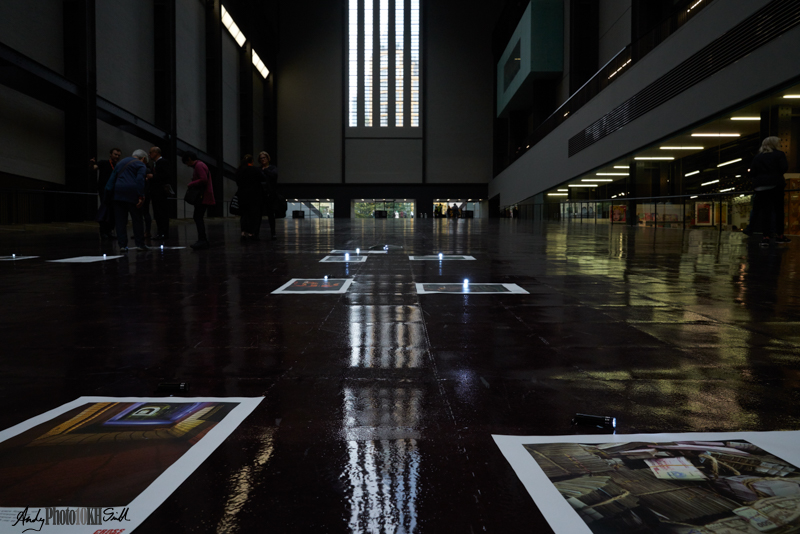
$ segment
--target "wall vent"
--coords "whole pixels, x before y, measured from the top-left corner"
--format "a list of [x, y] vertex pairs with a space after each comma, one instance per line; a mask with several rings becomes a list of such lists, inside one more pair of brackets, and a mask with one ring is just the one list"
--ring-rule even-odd
[[571, 157], [661, 105], [708, 77], [718, 72], [784, 33], [800, 23], [800, 0], [774, 0], [636, 94], [569, 140], [568, 150]]

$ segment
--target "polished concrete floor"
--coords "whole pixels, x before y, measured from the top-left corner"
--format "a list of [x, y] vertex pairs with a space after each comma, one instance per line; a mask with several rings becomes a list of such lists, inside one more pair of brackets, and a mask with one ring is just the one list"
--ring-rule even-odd
[[[277, 242], [240, 243], [236, 220], [209, 221], [210, 250], [131, 251], [123, 259], [91, 264], [56, 264], [44, 260], [115, 252], [115, 244], [98, 241], [93, 224], [0, 229], [0, 255], [39, 255], [40, 259], [0, 263], [1, 428], [6, 428], [83, 395], [152, 396], [161, 381], [189, 381], [193, 396], [265, 396], [253, 415], [135, 532], [551, 532], [538, 510], [491, 439], [492, 434], [554, 435], [592, 432], [569, 424], [576, 411], [617, 416], [619, 433], [800, 429], [800, 238], [788, 246], [762, 249], [739, 234], [503, 220], [420, 220], [280, 220]], [[459, 282], [465, 278], [478, 282], [517, 283], [530, 295], [417, 295], [416, 282]], [[291, 278], [327, 276], [355, 278], [345, 295], [270, 295]], [[318, 263], [331, 249], [378, 248], [390, 249], [360, 265]], [[472, 254], [478, 261], [410, 262], [408, 254]], [[173, 246], [194, 243], [194, 226], [179, 222]]]

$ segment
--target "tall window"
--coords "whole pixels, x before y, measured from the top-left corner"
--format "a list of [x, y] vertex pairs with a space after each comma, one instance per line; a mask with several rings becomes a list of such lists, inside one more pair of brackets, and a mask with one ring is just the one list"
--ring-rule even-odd
[[420, 0], [348, 0], [348, 89], [348, 126], [388, 128], [419, 127], [421, 107]]

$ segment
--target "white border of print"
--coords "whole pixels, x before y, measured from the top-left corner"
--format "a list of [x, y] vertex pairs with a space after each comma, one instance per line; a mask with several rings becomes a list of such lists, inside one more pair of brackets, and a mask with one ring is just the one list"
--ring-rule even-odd
[[47, 260], [47, 262], [60, 263], [89, 263], [107, 261], [119, 258], [126, 257], [122, 255], [108, 255], [106, 256], [83, 256], [63, 259], [57, 260]]
[[[353, 282], [353, 278], [345, 279], [344, 285], [338, 291], [297, 291], [285, 290], [298, 280], [315, 280], [324, 281], [324, 278], [294, 278], [285, 284], [271, 293], [272, 294], [342, 294], [346, 293], [348, 289]], [[329, 280], [342, 280], [342, 278], [329, 278]]]
[[323, 258], [319, 263], [362, 263], [367, 261], [367, 256], [355, 255], [351, 255], [349, 259], [345, 261], [344, 256], [338, 255], [328, 255]]
[[[263, 397], [249, 398], [233, 397], [229, 398], [201, 397], [81, 397], [73, 401], [0, 432], [0, 442], [5, 441], [36, 426], [74, 409], [89, 403], [112, 402], [213, 402], [239, 403], [226, 417], [216, 425], [196, 444], [165, 470], [143, 491], [127, 505], [129, 522], [115, 523], [106, 523], [101, 527], [85, 525], [60, 525], [42, 529], [42, 532], [57, 532], [61, 534], [83, 534], [104, 528], [124, 528], [126, 532], [131, 532], [136, 528], [181, 485], [242, 422], [262, 401]], [[38, 524], [18, 525], [12, 529], [16, 514], [23, 511], [25, 507], [2, 507], [0, 511], [0, 532], [21, 532], [27, 528], [36, 528]], [[29, 503], [29, 515], [35, 515], [34, 509], [41, 508], [44, 514], [44, 507], [36, 506], [36, 503]], [[114, 512], [119, 515], [123, 507], [115, 507]], [[59, 510], [68, 508], [64, 507], [55, 507]]]
[[787, 431], [785, 432], [749, 432], [703, 433], [650, 434], [565, 436], [520, 436], [492, 435], [493, 439], [529, 493], [551, 527], [556, 534], [592, 534], [591, 530], [561, 495], [528, 451], [522, 445], [562, 443], [581, 443], [592, 444], [640, 441], [652, 442], [745, 440], [778, 457], [796, 466], [800, 466], [800, 431]]
[[[361, 250], [361, 254], [386, 254], [389, 252], [386, 250]], [[353, 254], [356, 253], [356, 250], [340, 250], [336, 249], [329, 252], [332, 254], [340, 254], [349, 253]]]
[[[470, 284], [477, 285], [490, 284], [503, 286], [510, 291], [506, 292], [477, 292], [473, 293], [469, 291], [455, 292], [425, 291], [423, 283], [416, 283], [416, 289], [418, 294], [440, 294], [457, 295], [461, 294], [468, 295], [472, 294], [477, 295], [500, 294], [529, 294], [529, 293], [516, 284], [499, 283], [491, 282], [470, 282]], [[442, 282], [441, 284], [463, 285], [460, 282]], [[425, 282], [429, 284], [434, 282]]]
[[443, 255], [442, 260], [439, 260], [437, 253], [433, 255], [424, 255], [416, 256], [410, 255], [408, 260], [415, 261], [469, 261], [473, 261], [477, 259], [472, 256], [464, 255]]

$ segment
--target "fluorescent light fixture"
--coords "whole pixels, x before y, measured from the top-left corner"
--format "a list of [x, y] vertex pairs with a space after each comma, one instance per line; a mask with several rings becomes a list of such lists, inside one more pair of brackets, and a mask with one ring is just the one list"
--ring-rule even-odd
[[693, 137], [740, 137], [740, 134], [736, 133], [696, 133], [691, 135]]
[[743, 176], [741, 175], [735, 175], [736, 178], [740, 178]]
[[629, 169], [629, 165], [617, 165], [619, 166], [615, 166], [612, 168], [619, 169]]
[[241, 48], [247, 39], [245, 37], [233, 20], [231, 16], [227, 10], [222, 5], [221, 7], [222, 23], [233, 37]]
[[613, 199], [617, 197], [617, 195], [613, 195], [611, 198]]
[[691, 196], [690, 199], [694, 199], [699, 197], [698, 196]]
[[760, 121], [761, 119], [760, 117], [746, 116], [740, 116], [736, 117], [731, 117], [731, 120], [738, 121]]
[[221, 19], [224, 26], [225, 24], [226, 29], [229, 28], [233, 21], [232, 18], [226, 9], [223, 4], [223, 6], [221, 6]]
[[611, 182], [614, 180], [612, 179], [605, 179], [596, 178], [592, 179], [584, 179], [580, 180], [583, 182]]
[[800, 94], [792, 94], [788, 95], [784, 95], [783, 98], [788, 99], [800, 99]]
[[255, 67], [264, 79], [269, 75], [269, 71], [261, 59], [258, 55], [255, 50], [252, 50], [252, 62]]
[[548, 196], [568, 196], [568, 193], [548, 193]]
[[672, 157], [636, 157], [633, 159], [638, 160], [673, 160], [676, 158]]
[[629, 173], [617, 173], [611, 172], [613, 173], [596, 173], [597, 176], [629, 176]]
[[705, 186], [710, 185], [716, 183], [717, 183], [721, 180], [712, 180], [714, 181], [705, 182], [707, 183], [702, 183], [701, 186]]
[[595, 185], [589, 184], [571, 184], [567, 187], [595, 187]]
[[724, 189], [719, 191], [720, 193], [725, 192], [727, 192], [735, 190], [735, 187], [730, 188]]
[[659, 148], [662, 150], [702, 150], [705, 148], [702, 146], [663, 146]]
[[687, 11], [687, 13], [690, 12], [701, 3], [702, 3], [703, 0], [699, 0], [691, 6]]
[[722, 167], [731, 164], [736, 163], [743, 160], [741, 159], [743, 158], [737, 158], [739, 159], [731, 160], [726, 162], [720, 163], [722, 164], [717, 165], [717, 167]]
[[685, 174], [685, 178], [686, 177], [694, 175], [698, 174], [701, 172], [698, 170], [696, 171], [695, 171]]
[[558, 192], [566, 192], [569, 190], [567, 189], [557, 189]]

